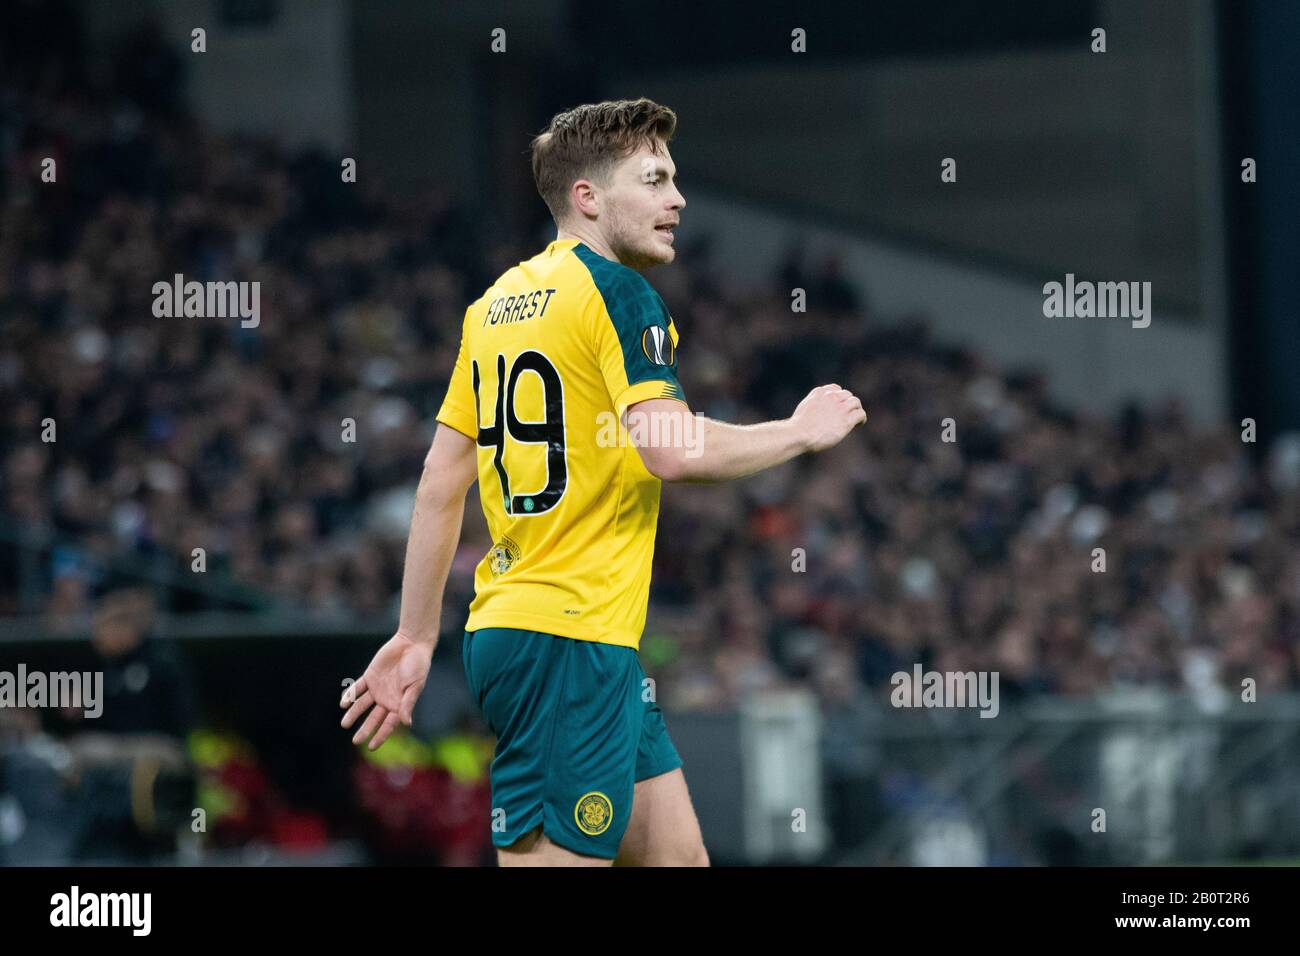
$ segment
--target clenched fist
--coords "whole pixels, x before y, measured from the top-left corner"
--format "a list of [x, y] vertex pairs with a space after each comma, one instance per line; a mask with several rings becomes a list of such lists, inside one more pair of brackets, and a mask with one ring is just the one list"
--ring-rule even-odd
[[804, 436], [809, 451], [820, 451], [838, 444], [852, 429], [866, 421], [866, 414], [859, 399], [847, 390], [835, 384], [828, 384], [813, 389], [799, 404], [791, 417], [800, 434]]

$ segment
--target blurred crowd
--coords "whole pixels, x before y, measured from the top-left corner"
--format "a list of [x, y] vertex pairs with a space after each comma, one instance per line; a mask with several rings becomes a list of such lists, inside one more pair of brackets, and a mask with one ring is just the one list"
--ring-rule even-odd
[[1300, 448], [1293, 436], [1280, 438], [1257, 465], [1238, 430], [1195, 428], [1176, 402], [1103, 419], [1059, 408], [1039, 375], [1003, 373], [975, 354], [933, 345], [921, 327], [901, 323], [886, 331], [860, 315], [791, 317], [780, 290], [735, 303], [697, 297], [681, 320], [687, 395], [702, 412], [747, 421], [787, 414], [803, 391], [822, 381], [838, 382], [861, 396], [869, 422], [841, 446], [726, 489], [682, 486], [669, 491], [659, 533], [675, 547], [655, 567], [660, 594], [690, 609], [661, 631], [683, 670], [669, 685], [692, 704], [732, 699], [751, 688], [809, 681], [827, 701], [847, 702], [917, 663], [939, 671], [997, 670], [1004, 696], [1037, 693], [1090, 694], [1129, 684], [1187, 689], [1212, 706], [1249, 676], [1261, 692], [1300, 685], [1300, 554], [1292, 545], [1300, 516]]
[[[172, 100], [130, 94], [159, 88], [131, 71], [170, 75], [165, 55], [146, 50], [126, 59], [117, 81], [101, 89], [44, 78], [0, 91], [0, 561], [0, 615], [41, 614], [49, 632], [84, 632], [97, 594], [124, 582], [148, 582], [170, 613], [207, 609], [281, 611], [319, 618], [395, 616], [412, 497], [456, 352], [462, 310], [499, 272], [539, 250], [549, 237], [507, 238], [444, 194], [386, 191], [371, 177], [344, 184], [337, 158], [214, 133], [193, 122]], [[811, 387], [833, 381], [860, 395], [870, 419], [839, 447], [736, 483], [665, 488], [644, 653], [668, 708], [726, 707], [754, 688], [806, 685], [835, 707], [920, 661], [927, 669], [1000, 671], [1003, 694], [1087, 694], [1126, 684], [1186, 687], [1213, 698], [1253, 677], [1260, 690], [1300, 686], [1300, 552], [1289, 546], [1300, 519], [1300, 452], [1288, 437], [1256, 456], [1235, 429], [1195, 427], [1176, 402], [1101, 419], [1056, 405], [1045, 379], [930, 340], [922, 317], [879, 315], [833, 260], [805, 262], [796, 250], [765, 288], [737, 288], [702, 238], [684, 244], [678, 263], [652, 275], [681, 330], [681, 381], [694, 411], [740, 424], [787, 416]], [[180, 273], [189, 281], [260, 281], [263, 313], [256, 329], [229, 318], [155, 318], [152, 285]], [[490, 545], [474, 494], [444, 605], [445, 632], [457, 633], [471, 595], [472, 569]], [[807, 290], [808, 311], [791, 312], [791, 288]], [[56, 160], [57, 182], [41, 182], [42, 158]]]

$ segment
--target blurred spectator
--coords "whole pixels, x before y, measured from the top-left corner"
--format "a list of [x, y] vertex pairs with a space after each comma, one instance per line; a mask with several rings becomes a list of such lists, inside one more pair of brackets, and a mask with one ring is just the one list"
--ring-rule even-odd
[[102, 601], [94, 616], [92, 643], [99, 659], [96, 669], [104, 672], [104, 711], [93, 728], [100, 732], [122, 734], [160, 734], [183, 740], [196, 725], [197, 703], [193, 680], [187, 668], [169, 644], [149, 637], [153, 608], [151, 595], [145, 590], [116, 591]]
[[186, 668], [159, 642], [148, 639], [153, 600], [146, 590], [127, 590], [110, 593], [93, 613], [94, 679], [102, 676], [102, 694], [93, 704], [51, 712], [50, 723], [58, 736], [45, 735], [35, 720], [17, 720], [0, 754], [0, 765], [17, 833], [10, 851], [16, 862], [39, 863], [145, 860], [172, 847], [178, 828], [189, 821], [194, 803], [194, 778], [182, 743], [195, 721], [194, 691]]

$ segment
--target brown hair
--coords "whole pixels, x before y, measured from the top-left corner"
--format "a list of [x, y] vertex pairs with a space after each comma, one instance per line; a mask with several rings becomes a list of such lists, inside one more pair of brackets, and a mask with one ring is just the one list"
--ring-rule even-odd
[[581, 178], [599, 179], [608, 175], [614, 164], [647, 142], [656, 151], [671, 140], [676, 128], [676, 115], [672, 109], [645, 98], [582, 105], [554, 116], [547, 128], [534, 139], [531, 144], [533, 172], [538, 191], [557, 221], [568, 212], [567, 194], [573, 182]]

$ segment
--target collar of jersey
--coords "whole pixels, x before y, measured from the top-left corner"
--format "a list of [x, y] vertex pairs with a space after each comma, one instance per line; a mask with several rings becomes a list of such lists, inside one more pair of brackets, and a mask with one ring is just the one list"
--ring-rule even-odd
[[548, 255], [555, 251], [566, 251], [574, 249], [581, 245], [584, 249], [588, 248], [578, 239], [571, 238], [569, 239], [560, 239], [554, 240], [548, 245], [544, 251]]

